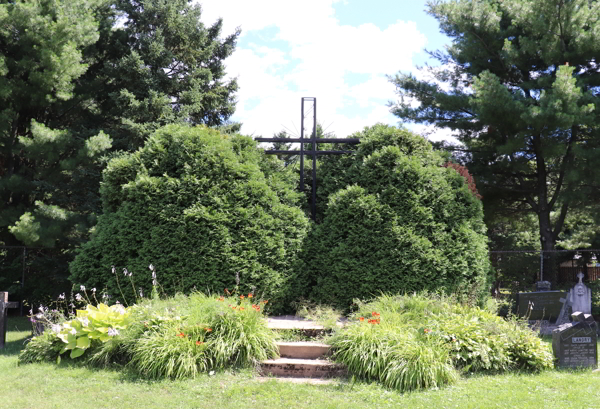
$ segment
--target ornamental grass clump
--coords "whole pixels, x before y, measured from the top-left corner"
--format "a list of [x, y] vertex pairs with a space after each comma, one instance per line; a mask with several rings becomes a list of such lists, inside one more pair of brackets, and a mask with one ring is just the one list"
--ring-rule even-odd
[[371, 312], [371, 318], [359, 317], [355, 323], [336, 333], [331, 340], [334, 350], [333, 359], [346, 365], [350, 374], [369, 380], [376, 380], [386, 386], [403, 392], [422, 389], [441, 387], [455, 382], [459, 376], [450, 359], [448, 346], [438, 340], [432, 339], [426, 339], [413, 328], [395, 323], [389, 323], [376, 312]]
[[359, 307], [351, 318], [351, 323], [335, 333], [331, 340], [335, 360], [346, 365], [350, 374], [369, 380], [376, 380], [389, 387], [402, 391], [439, 387], [453, 383], [460, 373], [497, 373], [519, 370], [536, 372], [552, 367], [552, 355], [547, 345], [523, 323], [514, 319], [507, 320], [497, 316], [495, 312], [458, 302], [454, 297], [426, 293], [400, 296], [383, 295], [368, 303], [357, 302]]

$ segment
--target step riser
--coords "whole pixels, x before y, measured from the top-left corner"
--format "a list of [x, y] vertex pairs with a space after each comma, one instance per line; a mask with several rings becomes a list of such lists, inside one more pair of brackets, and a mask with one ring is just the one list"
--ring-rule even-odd
[[329, 346], [309, 345], [297, 346], [299, 345], [279, 345], [279, 353], [282, 358], [307, 359], [316, 359], [321, 358], [328, 355], [330, 350]]
[[319, 378], [342, 377], [347, 375], [345, 368], [338, 366], [320, 366], [296, 364], [268, 364], [264, 363], [261, 365], [263, 374], [281, 377], [308, 378]]

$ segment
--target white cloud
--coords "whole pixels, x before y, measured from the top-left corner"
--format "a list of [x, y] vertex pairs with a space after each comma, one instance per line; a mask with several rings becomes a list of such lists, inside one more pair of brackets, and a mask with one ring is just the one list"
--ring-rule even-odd
[[423, 136], [430, 141], [437, 142], [442, 140], [446, 140], [450, 143], [463, 146], [462, 144], [457, 138], [458, 132], [451, 130], [447, 128], [438, 128], [433, 125], [419, 124], [412, 124], [406, 128], [408, 128], [412, 131]]
[[[395, 98], [394, 87], [384, 76], [402, 70], [413, 70], [412, 56], [422, 51], [427, 41], [414, 22], [400, 21], [382, 28], [370, 23], [357, 26], [342, 25], [336, 18], [333, 4], [341, 0], [306, 0], [302, 2], [267, 0], [242, 1], [238, 0], [202, 0], [203, 22], [210, 25], [219, 17], [223, 17], [223, 35], [227, 35], [240, 25], [242, 29], [242, 38], [235, 52], [226, 62], [228, 75], [238, 78], [239, 86], [237, 111], [232, 119], [243, 122], [242, 133], [269, 136], [287, 127], [296, 133], [300, 120], [300, 98], [306, 96], [317, 97], [317, 120], [326, 126], [333, 122], [328, 131], [333, 131], [337, 136], [344, 137], [376, 122], [395, 124], [399, 121], [390, 114], [386, 102]], [[273, 28], [277, 42], [267, 41], [263, 44], [249, 44], [243, 41], [243, 35], [266, 28]], [[347, 73], [362, 76], [362, 81], [348, 80]], [[273, 48], [272, 44], [286, 44], [285, 49]]]

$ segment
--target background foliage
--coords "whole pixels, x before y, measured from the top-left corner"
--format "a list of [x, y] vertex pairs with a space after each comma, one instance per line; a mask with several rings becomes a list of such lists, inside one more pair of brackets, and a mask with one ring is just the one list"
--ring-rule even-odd
[[[0, 245], [21, 245], [56, 248], [55, 261], [38, 270], [47, 260], [33, 252], [28, 255], [26, 276], [34, 280], [42, 275], [43, 291], [35, 295], [20, 286], [20, 274], [10, 281], [12, 293], [19, 299], [37, 298], [41, 295], [56, 296], [70, 287], [65, 273], [76, 249], [89, 238], [89, 229], [95, 225], [101, 206], [98, 190], [102, 170], [115, 151], [132, 151], [143, 145], [147, 137], [160, 126], [174, 122], [215, 126], [227, 125], [235, 107], [236, 80], [225, 80], [224, 60], [233, 52], [240, 31], [222, 37], [220, 20], [210, 26], [202, 25], [200, 6], [184, 0], [42, 0], [33, 2], [20, 0], [0, 3], [0, 198], [2, 205], [0, 216]], [[4, 263], [18, 262], [19, 253], [10, 253]]]
[[[434, 125], [452, 130], [463, 145], [452, 148], [462, 153], [484, 199], [489, 221], [517, 220], [513, 229], [517, 234], [524, 223], [531, 224], [524, 213], [534, 216], [536, 242], [533, 249], [551, 251], [562, 241], [572, 239], [572, 231], [565, 235], [570, 214], [582, 212], [596, 214], [597, 197], [599, 129], [600, 119], [598, 107], [599, 75], [596, 65], [599, 43], [600, 2], [584, 0], [562, 1], [546, 0], [458, 0], [428, 2], [428, 13], [438, 20], [442, 32], [452, 39], [452, 45], [445, 50], [430, 53], [441, 65], [430, 69], [420, 79], [413, 74], [398, 74], [391, 80], [397, 87], [399, 100], [391, 104], [393, 112], [403, 120]], [[544, 263], [544, 278], [556, 283], [557, 277], [553, 263]], [[586, 236], [595, 235], [595, 229], [588, 227]], [[591, 243], [588, 238], [571, 242]]]

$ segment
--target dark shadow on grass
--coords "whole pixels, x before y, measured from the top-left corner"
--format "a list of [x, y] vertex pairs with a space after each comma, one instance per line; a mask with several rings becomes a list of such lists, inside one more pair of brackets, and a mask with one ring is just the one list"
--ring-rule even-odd
[[18, 340], [10, 341], [5, 343], [5, 348], [0, 350], [0, 356], [14, 356], [18, 355], [24, 349], [26, 344], [31, 337], [19, 339]]
[[10, 333], [13, 332], [28, 332], [27, 336], [14, 340], [6, 341], [4, 349], [0, 349], [0, 356], [13, 356], [19, 354], [31, 337], [31, 324], [27, 317], [15, 317], [9, 316], [7, 322], [7, 339], [13, 338]]

